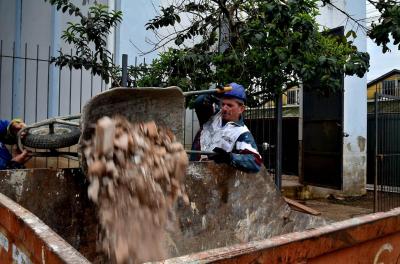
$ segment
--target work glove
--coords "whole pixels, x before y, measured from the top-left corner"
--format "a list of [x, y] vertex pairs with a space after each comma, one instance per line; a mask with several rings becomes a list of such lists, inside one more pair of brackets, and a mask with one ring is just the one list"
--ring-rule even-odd
[[228, 152], [221, 148], [217, 147], [213, 149], [213, 153], [214, 151], [215, 153], [208, 156], [209, 159], [214, 161], [218, 164], [223, 163], [230, 164], [232, 160], [232, 154]]
[[215, 100], [213, 96], [211, 95], [205, 95], [203, 101], [203, 106], [210, 107], [212, 107], [213, 103], [215, 103]]
[[219, 94], [206, 94], [203, 103], [205, 105], [211, 105], [215, 104], [219, 105], [220, 101], [220, 99], [218, 95]]

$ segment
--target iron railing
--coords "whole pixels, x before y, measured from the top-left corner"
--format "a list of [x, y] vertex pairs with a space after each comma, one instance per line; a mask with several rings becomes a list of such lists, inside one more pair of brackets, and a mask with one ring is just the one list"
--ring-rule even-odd
[[0, 116], [4, 119], [11, 119], [17, 117], [22, 118], [28, 123], [33, 123], [48, 118], [64, 115], [69, 115], [79, 113], [87, 100], [108, 88], [104, 81], [98, 76], [93, 75], [90, 70], [69, 68], [69, 67], [60, 68], [51, 63], [51, 49], [50, 45], [45, 55], [44, 49], [38, 45], [32, 47], [27, 44], [24, 45], [22, 54], [17, 55], [16, 52], [15, 42], [12, 46], [12, 54], [5, 53], [5, 46], [2, 40], [0, 46]]
[[388, 94], [375, 93], [375, 97], [373, 119], [369, 117], [369, 122], [373, 121], [374, 126], [369, 129], [370, 134], [367, 136], [373, 136], [371, 144], [373, 148], [374, 157], [372, 167], [369, 172], [373, 171], [374, 179], [373, 178], [374, 188], [374, 211], [386, 211], [400, 206], [400, 123], [400, 97]]

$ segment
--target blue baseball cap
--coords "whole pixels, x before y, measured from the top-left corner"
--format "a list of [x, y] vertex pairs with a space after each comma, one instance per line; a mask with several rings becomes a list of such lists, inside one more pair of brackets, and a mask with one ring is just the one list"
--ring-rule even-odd
[[224, 98], [232, 98], [240, 100], [243, 103], [245, 103], [247, 98], [246, 99], [246, 95], [244, 87], [241, 85], [233, 82], [228, 85], [229, 86], [233, 89], [229, 91], [224, 93], [221, 97]]

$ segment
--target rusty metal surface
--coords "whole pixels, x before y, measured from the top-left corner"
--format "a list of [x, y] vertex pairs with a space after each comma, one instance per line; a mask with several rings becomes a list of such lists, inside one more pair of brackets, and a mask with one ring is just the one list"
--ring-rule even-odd
[[168, 87], [166, 88], [114, 88], [93, 97], [84, 107], [82, 111], [81, 122], [82, 136], [81, 141], [89, 138], [92, 132], [91, 125], [97, 121], [100, 117], [107, 116], [122, 115], [132, 122], [144, 122], [154, 120], [158, 125], [170, 127], [180, 142], [183, 138], [183, 130], [184, 96], [181, 90], [177, 87]]
[[260, 241], [255, 241], [229, 247], [215, 249], [199, 253], [166, 260], [164, 263], [257, 263], [398, 263], [400, 256], [400, 249], [399, 245], [400, 237], [400, 207], [389, 212], [372, 214], [335, 223], [315, 229], [311, 230], [283, 235]]
[[[185, 263], [189, 262], [204, 263], [214, 262], [223, 263], [339, 263], [396, 263], [400, 255], [400, 208], [389, 212], [369, 215], [315, 228], [324, 223], [320, 219], [292, 211], [276, 191], [271, 179], [265, 172], [258, 174], [247, 174], [210, 163], [190, 163], [186, 183], [191, 203], [191, 207], [178, 206], [177, 219], [179, 223], [178, 229], [170, 232], [167, 242], [171, 250], [171, 256], [182, 256], [163, 261], [167, 263]], [[100, 263], [99, 259], [94, 258], [97, 230], [97, 220], [92, 204], [87, 200], [86, 187], [83, 176], [79, 171], [69, 170], [44, 170], [0, 171], [0, 190], [25, 207], [39, 216], [47, 225], [43, 225], [39, 219], [0, 194], [0, 248], [8, 242], [8, 251], [0, 249], [0, 263], [8, 263], [13, 243], [18, 249], [22, 260], [24, 253], [34, 263], [42, 263], [37, 257], [44, 256], [46, 263], [62, 263], [57, 261], [62, 257], [74, 258], [81, 256], [65, 243], [48, 228], [50, 227], [84, 254], [91, 254], [93, 262]], [[65, 261], [65, 263], [86, 263], [74, 260]], [[314, 229], [298, 232], [310, 227]], [[92, 236], [85, 236], [86, 232]]]
[[13, 263], [21, 264], [40, 263], [56, 264], [61, 263], [91, 263], [86, 259], [77, 251], [73, 247], [67, 243], [37, 217], [2, 194], [0, 194], [0, 263], [4, 264]]
[[[289, 207], [278, 192], [271, 178], [264, 169], [259, 174], [247, 174], [222, 165], [217, 165], [212, 162], [192, 162], [189, 166], [185, 184], [191, 204], [187, 207], [178, 202], [176, 218], [177, 226], [169, 232], [167, 242], [171, 257], [178, 256], [201, 251], [250, 241], [259, 240], [295, 231], [304, 230], [325, 224], [323, 219], [293, 211]], [[39, 169], [31, 170], [0, 171], [0, 191], [36, 215], [47, 225], [55, 231], [88, 259], [95, 263], [107, 263], [102, 257], [96, 253], [96, 243], [98, 228], [98, 222], [94, 205], [87, 199], [87, 185], [84, 176], [80, 170], [68, 169], [61, 170]]]
[[178, 231], [171, 232], [169, 241], [171, 256], [176, 256], [251, 241], [260, 240], [288, 233], [317, 227], [327, 223], [321, 218], [291, 210], [281, 195], [277, 190], [271, 176], [266, 171], [264, 167], [258, 174], [244, 173], [225, 165], [217, 165], [213, 162], [191, 162], [185, 181], [185, 185], [191, 203], [188, 208], [179, 203], [177, 214], [179, 225]]
[[[171, 129], [179, 142], [183, 142], [183, 133], [184, 129], [183, 125], [184, 115], [184, 96], [180, 88], [176, 87], [158, 88], [114, 88], [101, 93], [95, 96], [88, 101], [83, 108], [80, 121], [81, 135], [78, 145], [82, 146], [86, 140], [90, 139], [94, 132], [93, 124], [102, 117], [107, 116], [112, 117], [118, 115], [123, 116], [133, 123], [140, 122], [155, 121], [158, 125], [167, 127]], [[85, 155], [80, 155], [80, 161], [82, 169], [86, 172], [87, 168], [85, 159]]]
[[0, 192], [7, 196], [34, 214], [72, 246], [80, 252], [88, 259], [93, 262], [98, 262], [102, 259], [96, 252], [97, 230], [97, 220], [95, 207], [89, 200], [87, 196], [87, 185], [85, 177], [82, 175], [81, 170], [75, 169], [54, 170], [50, 169], [32, 169], [28, 170], [0, 171]]

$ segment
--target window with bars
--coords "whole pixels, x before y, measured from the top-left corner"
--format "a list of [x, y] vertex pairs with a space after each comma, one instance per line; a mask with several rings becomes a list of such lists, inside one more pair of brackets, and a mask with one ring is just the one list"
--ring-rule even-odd
[[382, 94], [387, 95], [391, 95], [395, 96], [400, 95], [399, 88], [400, 80], [397, 80], [397, 86], [396, 84], [396, 80], [384, 80], [382, 83]]
[[293, 90], [288, 90], [287, 93], [287, 105], [298, 105], [299, 103], [299, 89], [291, 89]]

